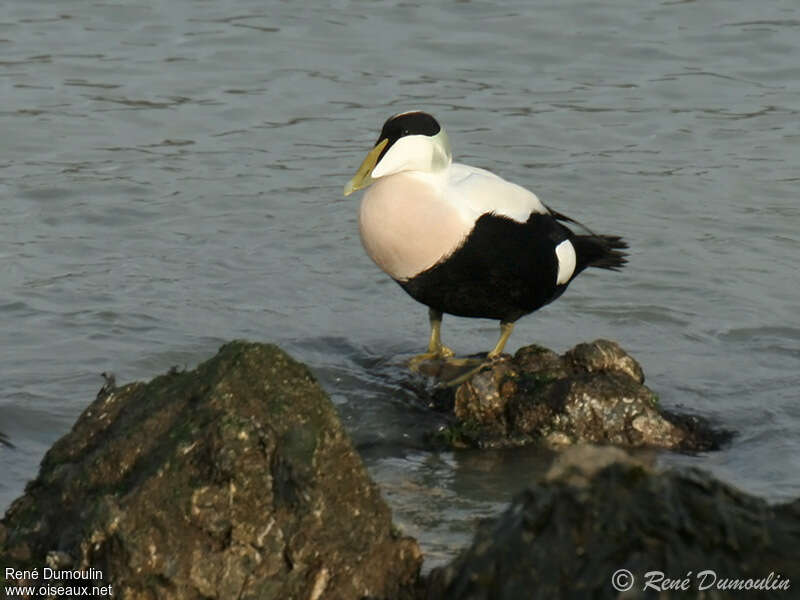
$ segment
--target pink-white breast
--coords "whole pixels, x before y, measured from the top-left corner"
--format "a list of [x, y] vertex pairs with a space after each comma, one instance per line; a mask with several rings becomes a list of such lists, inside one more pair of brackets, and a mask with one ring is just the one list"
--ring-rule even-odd
[[393, 278], [399, 280], [409, 279], [435, 264], [458, 248], [475, 224], [455, 206], [446, 201], [442, 187], [424, 176], [412, 173], [398, 173], [375, 181], [366, 191], [360, 207], [359, 224], [362, 243], [367, 253], [378, 266]]

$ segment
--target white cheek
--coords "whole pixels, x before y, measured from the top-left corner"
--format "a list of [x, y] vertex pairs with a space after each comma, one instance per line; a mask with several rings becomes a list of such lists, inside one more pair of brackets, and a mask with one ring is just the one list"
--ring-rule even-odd
[[573, 246], [569, 240], [565, 240], [556, 246], [555, 252], [558, 263], [558, 270], [556, 284], [564, 284], [568, 282], [574, 272], [576, 264], [576, 254]]
[[432, 140], [429, 136], [419, 135], [404, 136], [396, 141], [384, 155], [371, 173], [371, 177], [375, 179], [408, 170], [429, 170], [432, 162], [433, 147]]

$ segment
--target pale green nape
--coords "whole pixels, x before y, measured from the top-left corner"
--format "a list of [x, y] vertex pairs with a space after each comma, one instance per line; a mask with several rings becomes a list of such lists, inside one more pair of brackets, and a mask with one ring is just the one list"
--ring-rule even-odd
[[431, 168], [434, 172], [446, 168], [452, 163], [452, 156], [450, 144], [446, 131], [442, 128], [433, 138], [434, 144], [434, 150], [432, 158]]

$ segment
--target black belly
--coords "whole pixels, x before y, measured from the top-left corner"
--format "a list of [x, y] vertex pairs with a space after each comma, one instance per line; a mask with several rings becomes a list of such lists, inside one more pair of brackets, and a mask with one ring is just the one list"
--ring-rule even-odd
[[532, 215], [526, 224], [505, 217], [487, 214], [477, 220], [474, 228], [461, 247], [444, 260], [408, 280], [398, 282], [414, 299], [439, 311], [457, 316], [486, 318], [513, 321], [556, 299], [566, 288], [566, 284], [556, 285], [558, 263], [555, 253], [555, 246], [572, 236], [571, 231], [549, 216]]

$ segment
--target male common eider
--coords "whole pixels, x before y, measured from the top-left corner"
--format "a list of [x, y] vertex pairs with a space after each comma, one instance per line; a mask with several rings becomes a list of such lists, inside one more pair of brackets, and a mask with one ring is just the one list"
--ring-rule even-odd
[[[594, 234], [574, 220], [548, 208], [533, 193], [486, 170], [453, 162], [446, 132], [432, 116], [424, 112], [414, 111], [394, 115], [385, 122], [379, 137], [354, 176], [344, 187], [345, 196], [368, 186], [360, 207], [359, 223], [362, 242], [370, 258], [416, 300], [428, 306], [431, 331], [428, 351], [412, 361], [454, 356], [440, 340], [442, 314], [500, 320], [501, 337], [486, 358], [493, 359], [501, 354], [517, 319], [557, 299], [576, 276], [588, 266], [616, 270], [624, 265], [626, 244], [620, 237]], [[586, 236], [573, 233], [563, 222], [573, 223], [587, 230]]]

